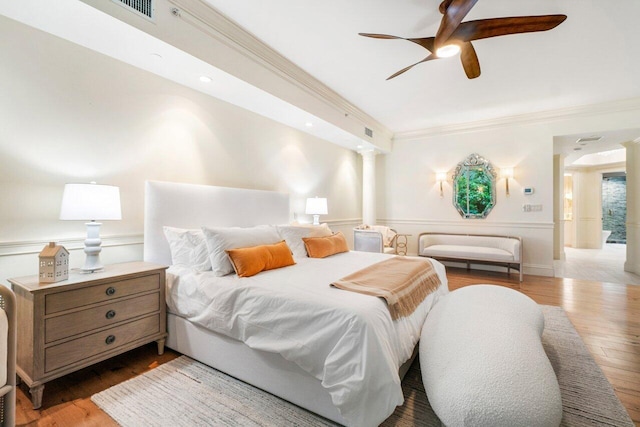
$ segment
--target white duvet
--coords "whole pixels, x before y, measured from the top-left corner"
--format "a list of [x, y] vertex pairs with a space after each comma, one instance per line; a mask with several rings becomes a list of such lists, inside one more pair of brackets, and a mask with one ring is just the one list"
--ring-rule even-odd
[[322, 259], [300, 258], [294, 266], [263, 272], [248, 278], [240, 278], [235, 275], [215, 277], [212, 272], [198, 272], [182, 267], [173, 266], [168, 271], [167, 303], [170, 311], [206, 328], [245, 342], [251, 348], [280, 354], [320, 380], [331, 396], [333, 403], [350, 425], [365, 426], [378, 426], [404, 401], [398, 371], [400, 366], [409, 359], [418, 340], [427, 314], [440, 296], [448, 292], [444, 265], [431, 259], [443, 284], [420, 305], [411, 316], [392, 321], [385, 302], [378, 298], [333, 288], [328, 284], [353, 272], [390, 257], [384, 254], [359, 252], [349, 252]]

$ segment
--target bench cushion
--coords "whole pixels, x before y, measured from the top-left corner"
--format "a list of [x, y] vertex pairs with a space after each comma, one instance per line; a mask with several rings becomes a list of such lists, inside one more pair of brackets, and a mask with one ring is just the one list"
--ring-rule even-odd
[[562, 406], [558, 382], [541, 342], [544, 318], [538, 305], [525, 295], [507, 288], [490, 285], [473, 285], [453, 291], [441, 299], [428, 315], [422, 331], [420, 345], [420, 362], [423, 380], [429, 401], [434, 411], [446, 426], [559, 426], [562, 416]]
[[432, 257], [444, 257], [474, 260], [483, 260], [501, 262], [514, 262], [515, 260], [514, 254], [504, 249], [489, 247], [454, 245], [435, 245], [424, 248], [420, 254], [420, 255]]

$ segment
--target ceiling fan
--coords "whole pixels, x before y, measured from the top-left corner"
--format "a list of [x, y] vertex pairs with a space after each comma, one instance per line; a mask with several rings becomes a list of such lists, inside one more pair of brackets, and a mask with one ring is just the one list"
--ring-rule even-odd
[[485, 19], [463, 22], [462, 21], [478, 0], [443, 0], [438, 9], [443, 15], [439, 28], [435, 37], [419, 38], [406, 38], [384, 34], [358, 33], [362, 36], [380, 39], [397, 39], [408, 40], [421, 46], [430, 52], [428, 56], [420, 61], [402, 69], [388, 77], [387, 80], [397, 77], [417, 65], [429, 61], [452, 56], [460, 52], [461, 61], [466, 74], [469, 79], [480, 77], [480, 64], [475, 50], [471, 41], [506, 35], [522, 33], [545, 31], [555, 28], [566, 19], [566, 15], [553, 15], [510, 17]]

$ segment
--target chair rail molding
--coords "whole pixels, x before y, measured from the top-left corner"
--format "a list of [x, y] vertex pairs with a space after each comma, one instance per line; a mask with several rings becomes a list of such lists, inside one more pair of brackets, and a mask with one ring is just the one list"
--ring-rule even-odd
[[[63, 246], [68, 250], [84, 249], [84, 242], [86, 236], [81, 237], [67, 238], [52, 238], [45, 240], [14, 241], [0, 242], [0, 257], [12, 256], [30, 254], [36, 254], [41, 252], [43, 247], [50, 242], [53, 241]], [[100, 236], [102, 241], [102, 247], [116, 247], [136, 245], [143, 245], [143, 234], [114, 235]]]
[[546, 229], [553, 230], [554, 226], [554, 222], [533, 222], [513, 221], [489, 222], [485, 220], [435, 220], [413, 219], [378, 219], [378, 223], [385, 225], [414, 225], [437, 226], [475, 229], [482, 228], [510, 228], [533, 229]]

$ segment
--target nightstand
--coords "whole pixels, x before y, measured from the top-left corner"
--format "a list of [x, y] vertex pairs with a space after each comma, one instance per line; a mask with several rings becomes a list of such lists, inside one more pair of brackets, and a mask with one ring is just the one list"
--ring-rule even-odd
[[71, 270], [67, 280], [51, 284], [39, 283], [37, 275], [9, 279], [16, 297], [18, 321], [17, 374], [29, 386], [34, 409], [41, 407], [44, 384], [49, 381], [153, 341], [157, 341], [159, 354], [163, 354], [166, 333], [165, 274], [166, 267], [145, 262], [132, 262], [106, 266], [101, 272], [89, 273]]

